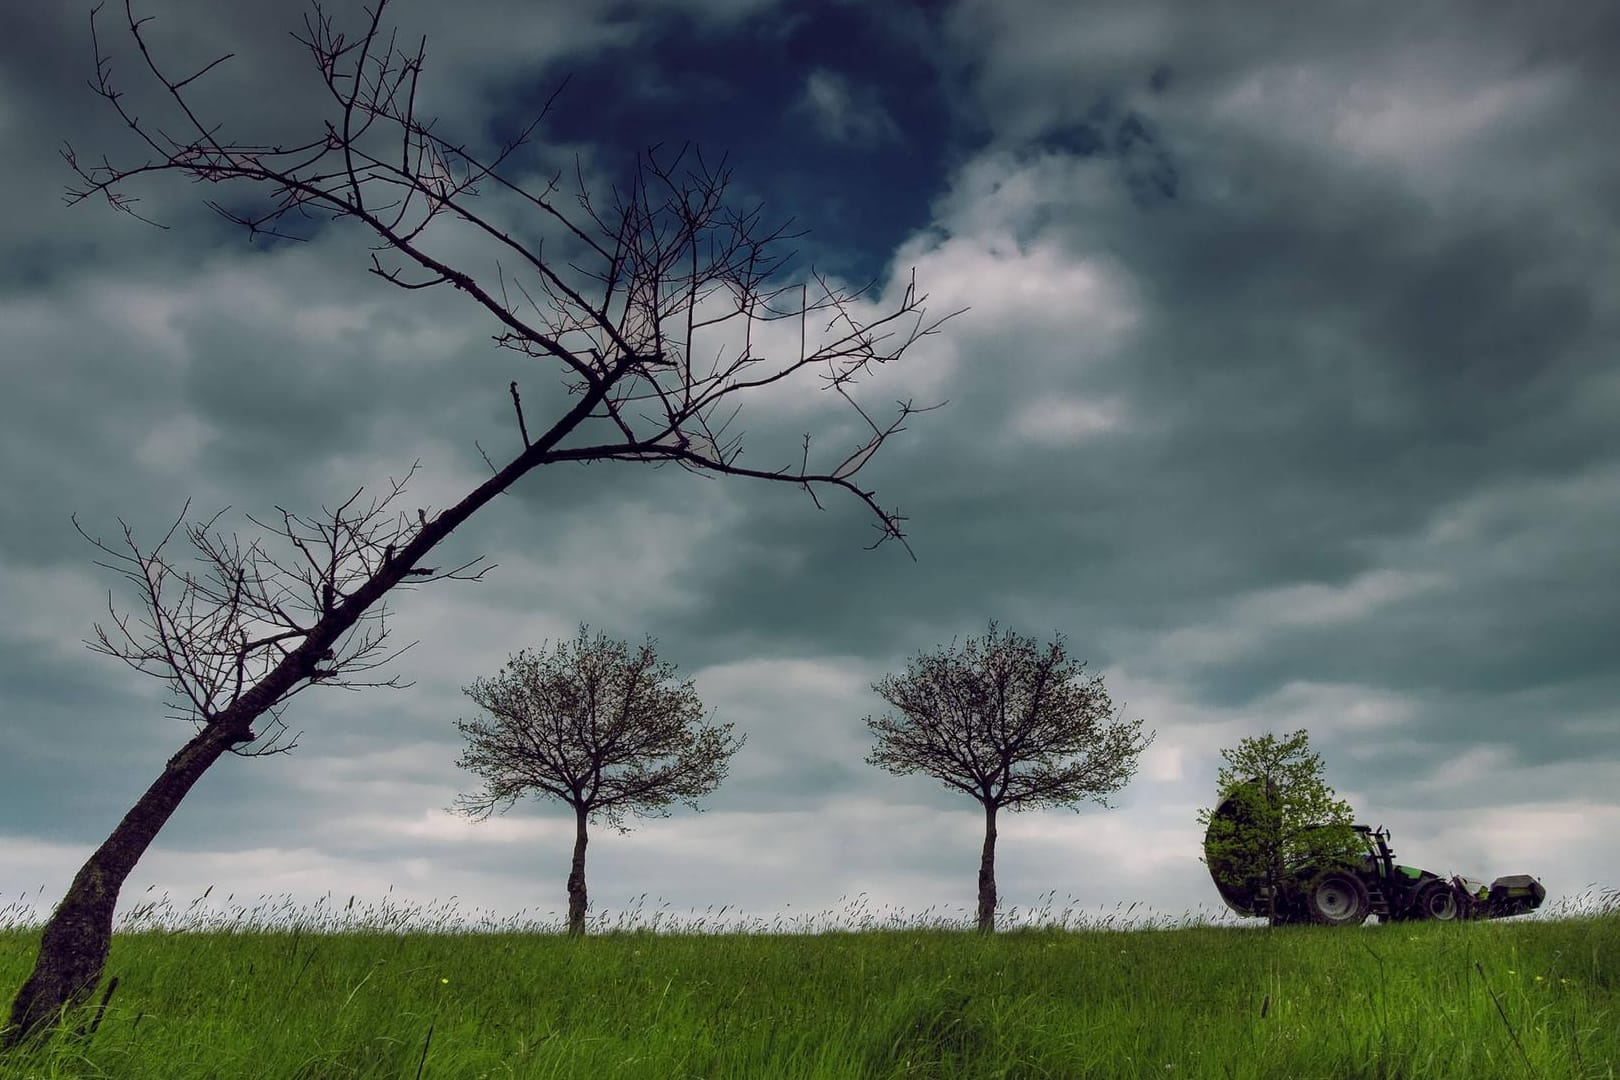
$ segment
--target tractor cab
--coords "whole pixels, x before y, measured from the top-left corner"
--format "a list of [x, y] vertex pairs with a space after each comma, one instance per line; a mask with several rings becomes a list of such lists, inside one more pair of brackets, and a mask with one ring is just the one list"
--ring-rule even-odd
[[1355, 831], [1361, 835], [1366, 845], [1366, 854], [1363, 858], [1365, 871], [1384, 879], [1391, 879], [1397, 870], [1393, 860], [1393, 852], [1388, 845], [1390, 833], [1381, 826], [1375, 828], [1364, 825], [1354, 825]]
[[1355, 831], [1363, 836], [1366, 844], [1366, 853], [1363, 858], [1363, 871], [1385, 881], [1404, 883], [1419, 881], [1426, 875], [1420, 868], [1397, 864], [1394, 860], [1395, 852], [1388, 846], [1392, 835], [1388, 830], [1381, 826], [1375, 828], [1362, 825], [1354, 825]]

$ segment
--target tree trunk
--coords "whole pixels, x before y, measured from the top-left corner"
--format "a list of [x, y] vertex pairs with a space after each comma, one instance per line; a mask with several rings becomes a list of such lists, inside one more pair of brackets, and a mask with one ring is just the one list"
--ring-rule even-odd
[[977, 930], [982, 933], [993, 933], [997, 897], [994, 873], [996, 830], [996, 806], [992, 803], [985, 803], [986, 828], [978, 880]]
[[1268, 884], [1268, 924], [1274, 927], [1286, 924], [1285, 912], [1279, 908], [1278, 903], [1284, 884], [1284, 873], [1280, 845], [1276, 845], [1271, 850], [1267, 868]]
[[236, 740], [218, 724], [199, 733], [169, 761], [160, 775], [79, 871], [45, 927], [34, 969], [14, 1000], [6, 1029], [0, 1033], [0, 1049], [10, 1049], [41, 1032], [67, 1008], [81, 1005], [93, 995], [101, 979], [110, 946], [113, 914], [120, 888], [140, 858], [197, 780]]
[[569, 936], [583, 936], [585, 932], [585, 918], [587, 906], [587, 893], [585, 873], [585, 858], [588, 841], [587, 830], [587, 811], [576, 807], [576, 834], [570, 874], [567, 881], [567, 889], [569, 898], [568, 931]]
[[[154, 837], [201, 775], [232, 745], [252, 740], [250, 724], [279, 701], [300, 681], [309, 679], [329, 650], [369, 608], [409, 574], [423, 556], [477, 510], [531, 469], [550, 460], [551, 449], [584, 419], [627, 368], [632, 358], [627, 355], [541, 438], [457, 504], [423, 525], [417, 536], [342, 603], [325, 615], [300, 645], [171, 758], [160, 776], [84, 865], [44, 929], [34, 969], [14, 1001], [7, 1027], [0, 1031], [0, 1052], [18, 1045], [69, 1006], [79, 1004], [92, 995], [101, 977], [110, 945], [112, 916], [121, 886]], [[582, 841], [577, 853], [583, 902]]]

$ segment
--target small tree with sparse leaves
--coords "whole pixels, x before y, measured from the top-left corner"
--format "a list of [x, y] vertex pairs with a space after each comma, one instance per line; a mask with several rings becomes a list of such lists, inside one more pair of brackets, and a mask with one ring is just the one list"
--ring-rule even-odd
[[571, 652], [561, 641], [550, 656], [523, 651], [511, 657], [495, 680], [479, 679], [464, 692], [494, 717], [493, 721], [456, 722], [470, 743], [457, 765], [485, 777], [483, 792], [458, 797], [457, 810], [483, 820], [502, 802], [509, 806], [524, 794], [539, 793], [562, 799], [575, 811], [576, 833], [568, 881], [568, 934], [583, 935], [588, 901], [585, 874], [588, 818], [599, 811], [623, 834], [623, 813], [668, 815], [667, 805], [678, 799], [699, 810], [695, 799], [713, 790], [725, 776], [730, 756], [745, 740], [728, 738], [732, 725], [701, 726], [702, 706], [690, 680], [674, 688], [662, 685], [675, 674], [672, 665], [657, 665], [650, 639], [632, 658], [625, 644], [600, 635], [591, 643], [583, 624]]
[[921, 772], [973, 797], [984, 806], [986, 825], [978, 883], [977, 929], [992, 933], [997, 899], [994, 871], [997, 811], [1004, 806], [1016, 810], [1092, 799], [1107, 807], [1106, 795], [1120, 790], [1135, 772], [1139, 755], [1152, 741], [1153, 733], [1141, 734], [1142, 721], [1110, 720], [1111, 704], [1100, 675], [1077, 683], [1084, 666], [1069, 663], [1060, 639], [1038, 654], [1035, 641], [1011, 633], [997, 641], [994, 620], [982, 645], [970, 640], [958, 656], [953, 648], [915, 658], [903, 679], [889, 676], [872, 687], [901, 714], [865, 720], [880, 743], [866, 761], [897, 775]]

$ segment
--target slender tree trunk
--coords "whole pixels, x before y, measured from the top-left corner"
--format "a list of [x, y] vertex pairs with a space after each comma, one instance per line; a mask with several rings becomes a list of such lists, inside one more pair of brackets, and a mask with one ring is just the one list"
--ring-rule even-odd
[[996, 806], [992, 803], [985, 803], [986, 828], [978, 880], [977, 930], [982, 933], [993, 933], [997, 897], [994, 873], [996, 830]]
[[1284, 875], [1280, 846], [1274, 846], [1269, 854], [1267, 867], [1268, 883], [1268, 921], [1272, 927], [1286, 924], [1286, 910], [1279, 907], [1279, 901], [1284, 884]]
[[568, 935], [577, 937], [585, 935], [585, 918], [587, 907], [587, 892], [585, 872], [585, 860], [588, 841], [587, 830], [587, 811], [576, 807], [576, 833], [570, 874], [567, 880], [567, 888], [569, 900], [568, 925]]
[[12, 1048], [40, 1032], [60, 1015], [62, 1008], [81, 1005], [92, 996], [100, 982], [110, 945], [113, 914], [121, 886], [140, 858], [194, 784], [234, 742], [230, 733], [217, 726], [204, 729], [168, 762], [161, 774], [82, 867], [44, 929], [34, 969], [13, 1002], [7, 1027], [0, 1035], [0, 1049]]

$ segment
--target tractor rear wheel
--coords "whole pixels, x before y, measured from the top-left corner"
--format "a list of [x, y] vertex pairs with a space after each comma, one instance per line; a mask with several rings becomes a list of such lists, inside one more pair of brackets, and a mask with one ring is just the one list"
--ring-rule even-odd
[[1448, 883], [1440, 880], [1433, 880], [1422, 885], [1413, 900], [1413, 910], [1418, 918], [1440, 921], [1452, 921], [1459, 917], [1459, 909], [1455, 893]]
[[1344, 926], [1361, 925], [1370, 912], [1370, 900], [1366, 887], [1356, 875], [1341, 871], [1331, 871], [1313, 879], [1305, 893], [1305, 908], [1312, 922], [1325, 925]]

